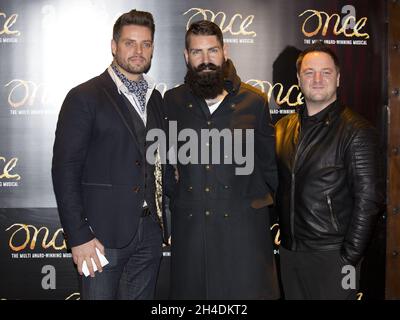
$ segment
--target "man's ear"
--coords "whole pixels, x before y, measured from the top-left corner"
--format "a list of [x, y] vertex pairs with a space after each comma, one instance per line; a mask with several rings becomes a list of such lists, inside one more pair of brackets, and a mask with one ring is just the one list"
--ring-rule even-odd
[[227, 61], [228, 57], [228, 48], [226, 44], [223, 45], [223, 50], [224, 60]]
[[338, 73], [337, 78], [337, 87], [339, 87], [340, 83], [340, 73]]
[[187, 64], [188, 64], [189, 54], [186, 48], [184, 51], [184, 56], [186, 63]]
[[112, 55], [115, 56], [117, 49], [117, 44], [113, 38], [111, 41], [111, 45]]

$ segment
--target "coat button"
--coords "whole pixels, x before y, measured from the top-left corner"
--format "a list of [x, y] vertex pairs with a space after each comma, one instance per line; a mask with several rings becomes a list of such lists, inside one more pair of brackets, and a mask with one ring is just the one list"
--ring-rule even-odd
[[210, 192], [210, 188], [208, 187], [206, 187], [205, 190], [205, 192]]
[[206, 212], [205, 210], [205, 215], [208, 216], [212, 213], [211, 212], [207, 210]]
[[227, 214], [226, 212], [224, 215], [224, 218], [228, 218], [229, 216], [228, 212]]
[[228, 185], [224, 185], [224, 189], [229, 189], [229, 186]]
[[135, 163], [137, 166], [140, 166], [141, 164], [139, 160], [136, 160]]
[[207, 125], [210, 126], [212, 122], [211, 121], [207, 121]]
[[135, 186], [134, 188], [133, 186], [133, 192], [138, 193], [140, 191], [140, 187], [139, 186]]
[[206, 170], [210, 170], [211, 166], [209, 165], [207, 165], [205, 166]]
[[192, 185], [191, 187], [190, 185], [187, 189], [187, 191], [191, 192], [193, 189]]
[[192, 104], [188, 104], [188, 108], [192, 108], [194, 106]]
[[235, 104], [233, 102], [231, 105], [231, 108], [235, 108]]
[[190, 218], [194, 215], [191, 213], [189, 213], [188, 216]]

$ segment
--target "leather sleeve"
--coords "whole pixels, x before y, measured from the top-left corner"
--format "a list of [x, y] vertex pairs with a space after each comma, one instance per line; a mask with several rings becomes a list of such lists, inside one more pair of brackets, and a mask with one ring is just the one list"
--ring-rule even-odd
[[357, 129], [350, 142], [346, 156], [345, 163], [348, 169], [348, 181], [351, 187], [354, 201], [353, 211], [350, 223], [344, 239], [341, 255], [344, 262], [356, 265], [361, 259], [364, 254], [370, 240], [376, 224], [378, 216], [382, 209], [382, 205], [384, 201], [384, 193], [382, 159], [382, 153], [380, 152], [379, 141], [377, 133], [373, 128], [365, 126]]

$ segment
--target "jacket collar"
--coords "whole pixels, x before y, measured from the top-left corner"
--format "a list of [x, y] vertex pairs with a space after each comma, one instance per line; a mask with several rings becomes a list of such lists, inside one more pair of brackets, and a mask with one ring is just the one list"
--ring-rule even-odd
[[[318, 122], [325, 122], [326, 125], [328, 125], [336, 118], [337, 118], [344, 108], [344, 106], [340, 104], [338, 100], [335, 100], [335, 101], [322, 110], [318, 113], [311, 117], [315, 117], [317, 123]], [[303, 118], [307, 117], [306, 112], [306, 104], [305, 104], [301, 107], [300, 107], [298, 112], [299, 116], [299, 120], [303, 119]]]
[[136, 135], [127, 121], [127, 120], [123, 114], [123, 110], [121, 110], [125, 105], [123, 98], [118, 92], [117, 88], [107, 69], [99, 76], [102, 83], [102, 89], [108, 99], [111, 106], [117, 113], [121, 119], [124, 125], [128, 131], [134, 142], [140, 151], [140, 146], [138, 141]]
[[225, 89], [229, 94], [232, 94], [238, 92], [239, 88], [240, 88], [241, 80], [237, 73], [232, 61], [228, 58], [226, 62], [226, 67], [224, 71], [224, 75]]

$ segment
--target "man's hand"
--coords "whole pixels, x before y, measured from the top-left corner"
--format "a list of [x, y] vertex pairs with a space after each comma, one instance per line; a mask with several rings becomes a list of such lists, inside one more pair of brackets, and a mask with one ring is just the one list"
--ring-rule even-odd
[[175, 171], [174, 169], [174, 176], [177, 183], [179, 180], [179, 174], [177, 166], [174, 166]]
[[87, 266], [91, 277], [95, 277], [91, 258], [93, 258], [99, 272], [102, 272], [102, 269], [100, 261], [95, 249], [97, 247], [104, 256], [104, 246], [95, 238], [88, 242], [78, 246], [72, 247], [72, 256], [74, 262], [77, 266], [79, 274], [82, 275], [82, 267], [83, 261], [86, 261]]

